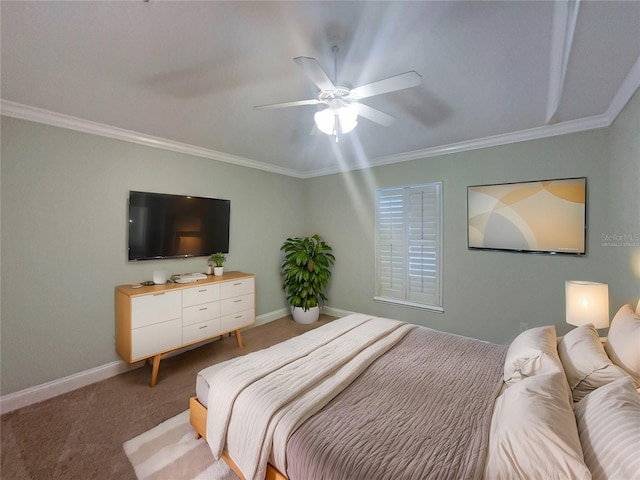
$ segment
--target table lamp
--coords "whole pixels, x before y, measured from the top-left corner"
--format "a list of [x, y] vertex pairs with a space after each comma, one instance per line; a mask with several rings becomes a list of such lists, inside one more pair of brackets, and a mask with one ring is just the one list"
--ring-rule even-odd
[[607, 328], [609, 325], [609, 309], [608, 284], [586, 281], [565, 281], [566, 310], [566, 322], [571, 325], [578, 326], [590, 323], [597, 329]]

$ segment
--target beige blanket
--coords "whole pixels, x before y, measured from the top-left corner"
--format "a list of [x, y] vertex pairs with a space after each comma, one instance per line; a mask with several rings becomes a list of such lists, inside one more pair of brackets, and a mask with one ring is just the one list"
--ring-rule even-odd
[[364, 372], [326, 406], [302, 424], [287, 441], [287, 475], [290, 480], [374, 480], [383, 479], [406, 480], [451, 480], [478, 479], [482, 478], [494, 401], [501, 388], [506, 347], [423, 328], [416, 328], [409, 332], [400, 342], [367, 368]]
[[270, 348], [228, 362], [223, 369], [215, 371], [207, 380], [211, 386], [208, 401], [207, 438], [214, 457], [219, 458], [225, 447], [247, 480], [264, 478], [267, 463], [273, 446], [273, 460], [278, 468], [287, 471], [284, 462], [286, 440], [295, 428], [325, 405], [348, 385], [375, 360], [402, 339], [414, 326], [397, 321], [358, 314], [353, 314]]

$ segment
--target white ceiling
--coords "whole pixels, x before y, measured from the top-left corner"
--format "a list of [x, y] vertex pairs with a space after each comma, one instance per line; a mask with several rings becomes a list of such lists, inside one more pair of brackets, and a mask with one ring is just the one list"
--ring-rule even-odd
[[[560, 3], [545, 1], [281, 2], [153, 1], [47, 2], [1, 1], [1, 83], [2, 113], [246, 165], [303, 178], [340, 171], [609, 125], [640, 84], [640, 1]], [[275, 110], [252, 110], [255, 105], [316, 98], [318, 91], [292, 59], [298, 56], [315, 57], [333, 79], [334, 65], [331, 36], [343, 39], [338, 59], [339, 78], [357, 86], [412, 70], [422, 75], [422, 85], [362, 101], [399, 119], [388, 128], [361, 118], [356, 129], [336, 143], [332, 136], [310, 134], [317, 105]]]

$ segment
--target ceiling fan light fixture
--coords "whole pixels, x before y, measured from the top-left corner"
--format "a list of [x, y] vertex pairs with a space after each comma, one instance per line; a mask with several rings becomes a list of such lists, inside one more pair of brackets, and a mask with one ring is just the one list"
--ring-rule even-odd
[[345, 134], [353, 130], [357, 124], [357, 112], [353, 109], [347, 106], [338, 109], [334, 109], [330, 107], [315, 113], [314, 118], [316, 125], [320, 131], [328, 135], [336, 135], [338, 127], [340, 128], [340, 133]]
[[335, 135], [335, 116], [334, 112], [330, 107], [315, 113], [314, 118], [316, 125], [320, 131], [328, 135]]
[[358, 115], [356, 111], [352, 108], [348, 107], [344, 107], [338, 111], [337, 116], [339, 120], [341, 131], [344, 134], [348, 133], [354, 129], [357, 125], [357, 119]]
[[[342, 82], [338, 85], [330, 79], [315, 58], [301, 56], [294, 58], [294, 62], [304, 71], [309, 79], [319, 88], [318, 98], [257, 106], [253, 109], [269, 109], [308, 105], [316, 105], [323, 104], [327, 106], [324, 110], [315, 112], [314, 118], [317, 129], [328, 135], [334, 136], [337, 143], [339, 136], [351, 132], [358, 124], [358, 116], [364, 117], [383, 126], [390, 126], [396, 118], [369, 106], [358, 102], [362, 99], [367, 98], [413, 87], [420, 85], [421, 76], [416, 71], [409, 71], [402, 74], [352, 88], [349, 84]], [[338, 78], [337, 71], [337, 59], [338, 45], [334, 43], [333, 49], [336, 65], [334, 78]]]

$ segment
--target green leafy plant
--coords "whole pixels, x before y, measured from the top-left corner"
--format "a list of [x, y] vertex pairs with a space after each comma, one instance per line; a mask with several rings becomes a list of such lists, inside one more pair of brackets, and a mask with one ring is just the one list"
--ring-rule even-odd
[[209, 263], [212, 264], [217, 267], [222, 267], [225, 261], [226, 261], [226, 256], [222, 253], [220, 252], [212, 254], [209, 258]]
[[290, 306], [301, 307], [305, 312], [327, 300], [323, 292], [327, 285], [331, 275], [330, 268], [336, 259], [332, 253], [332, 248], [323, 241], [317, 234], [310, 237], [287, 238], [280, 250], [284, 252], [285, 258], [281, 266], [281, 271], [284, 278], [284, 286]]

